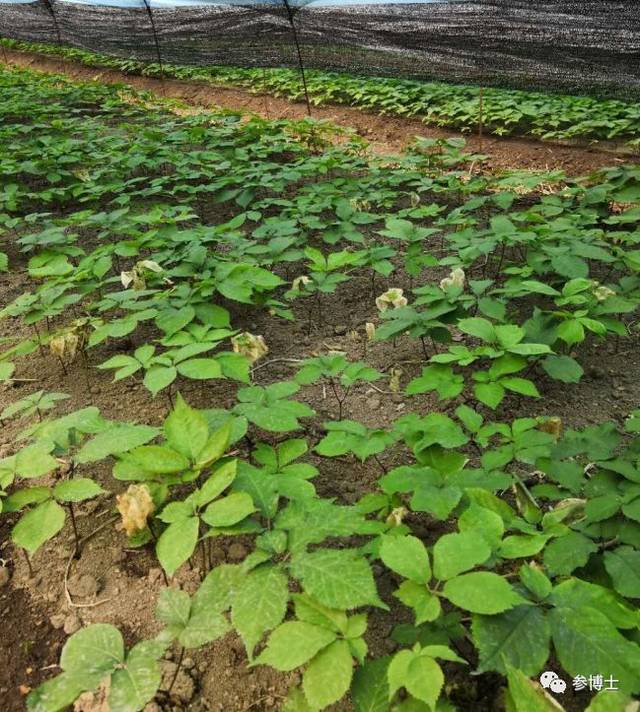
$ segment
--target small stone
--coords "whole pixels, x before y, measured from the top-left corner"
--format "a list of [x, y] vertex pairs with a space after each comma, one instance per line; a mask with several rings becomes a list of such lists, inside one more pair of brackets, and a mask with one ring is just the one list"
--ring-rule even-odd
[[82, 626], [81, 622], [76, 614], [71, 614], [65, 618], [63, 629], [66, 635], [71, 635], [79, 630]]
[[588, 369], [588, 375], [594, 379], [602, 379], [606, 377], [605, 371], [598, 367], [594, 366]]
[[333, 330], [335, 335], [340, 336], [344, 335], [348, 332], [348, 327], [346, 325], [340, 324], [342, 325], [336, 325]]
[[376, 396], [366, 399], [366, 406], [368, 410], [378, 410], [381, 406], [381, 399]]
[[160, 580], [162, 576], [162, 571], [159, 567], [154, 567], [149, 570], [148, 577], [149, 584], [153, 584]]
[[0, 587], [3, 587], [9, 583], [11, 575], [9, 568], [5, 566], [0, 566]]
[[183, 667], [188, 670], [192, 669], [195, 665], [195, 661], [191, 658], [187, 657], [183, 659], [182, 665]]
[[54, 629], [59, 629], [63, 628], [65, 621], [65, 614], [57, 614], [50, 617], [50, 623]]
[[82, 597], [88, 597], [93, 596], [98, 593], [99, 588], [97, 580], [91, 574], [82, 574], [82, 575], [71, 578], [68, 583], [68, 588], [70, 593], [75, 596]]
[[230, 545], [227, 551], [227, 557], [229, 561], [242, 561], [247, 555], [247, 551], [246, 547], [241, 544], [236, 542]]

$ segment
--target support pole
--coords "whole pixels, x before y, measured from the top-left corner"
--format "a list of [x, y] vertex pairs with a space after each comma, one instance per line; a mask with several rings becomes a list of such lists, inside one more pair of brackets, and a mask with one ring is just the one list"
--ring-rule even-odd
[[294, 21], [294, 12], [288, 0], [283, 0], [287, 12], [288, 20], [291, 26], [297, 53], [298, 60], [305, 97], [308, 116], [311, 117], [311, 107], [302, 54], [297, 31]]
[[162, 93], [165, 97], [165, 88], [164, 84], [165, 78], [164, 68], [161, 54], [159, 38], [157, 32], [153, 15], [149, 0], [143, 0], [150, 23], [152, 31], [158, 64], [160, 69], [160, 78], [162, 86]]
[[61, 34], [60, 29], [55, 11], [51, 0], [43, 0], [44, 3], [52, 19], [56, 36], [57, 43], [60, 47], [62, 45]]

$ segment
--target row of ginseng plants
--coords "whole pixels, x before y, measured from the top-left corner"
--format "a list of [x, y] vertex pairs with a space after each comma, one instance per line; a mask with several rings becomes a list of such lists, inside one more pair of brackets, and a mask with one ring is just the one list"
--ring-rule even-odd
[[[640, 108], [635, 101], [582, 95], [537, 92], [493, 87], [481, 89], [477, 86], [434, 81], [430, 82], [384, 77], [368, 77], [306, 69], [305, 74], [307, 92], [314, 106], [337, 104], [352, 106], [382, 114], [421, 118], [426, 124], [452, 128], [465, 132], [474, 132], [482, 122], [486, 131], [498, 136], [514, 135], [542, 137], [550, 140], [617, 141], [637, 148], [640, 144]], [[101, 54], [73, 47], [3, 39], [0, 44], [8, 48], [61, 57], [93, 67], [113, 69], [128, 73], [245, 87], [253, 92], [271, 94], [298, 101], [305, 100], [305, 89], [298, 70], [278, 68], [250, 68], [215, 66], [204, 67], [153, 63]]]
[[[550, 379], [566, 384], [567, 400], [581, 378], [583, 345], [631, 338], [640, 295], [640, 168], [622, 166], [576, 182], [552, 174], [493, 176], [473, 171], [482, 157], [465, 155], [459, 141], [421, 141], [399, 159], [371, 159], [354, 140], [335, 145], [331, 128], [313, 123], [242, 121], [236, 116], [174, 112], [148, 95], [18, 71], [0, 73], [0, 222], [5, 253], [0, 267], [13, 272], [26, 263], [28, 288], [0, 312], [22, 326], [22, 339], [4, 342], [0, 374], [9, 383], [33, 359], [48, 359], [67, 370], [107, 369], [117, 380], [140, 379], [153, 397], [167, 397], [169, 411], [161, 427], [108, 419], [94, 406], [64, 409], [66, 394], [37, 389], [4, 409], [0, 418], [17, 429], [13, 454], [0, 461], [2, 515], [11, 517], [13, 546], [26, 552], [32, 566], [47, 566], [40, 548], [73, 523], [84, 501], [115, 494], [128, 545], [154, 549], [168, 584], [158, 596], [156, 613], [163, 632], [126, 650], [119, 630], [110, 624], [87, 625], [68, 639], [60, 660], [61, 673], [28, 695], [29, 710], [55, 712], [109, 679], [111, 711], [140, 710], [149, 700], [170, 698], [172, 689], [161, 689], [159, 662], [170, 649], [201, 648], [233, 631], [243, 639], [248, 663], [303, 673], [281, 708], [289, 712], [317, 711], [348, 698], [357, 712], [456, 710], [455, 677], [492, 672], [503, 675], [506, 708], [514, 712], [558, 709], [534, 679], [555, 661], [572, 677], [606, 672], [620, 689], [596, 694], [588, 710], [623, 709], [640, 689], [640, 470], [640, 413], [631, 413], [622, 430], [611, 422], [564, 432], [559, 419], [529, 416]], [[390, 376], [340, 353], [323, 354], [297, 363], [290, 380], [257, 385], [253, 366], [268, 350], [269, 337], [240, 330], [244, 312], [260, 308], [276, 320], [304, 319], [311, 332], [323, 330], [327, 301], [344, 296], [360, 276], [374, 284], [363, 339], [408, 343], [422, 366], [406, 384], [393, 372], [388, 388], [405, 391], [409, 413], [376, 430], [344, 417], [358, 388]], [[379, 469], [378, 485], [353, 505], [322, 497], [312, 482], [330, 458], [340, 458], [346, 474], [354, 457]], [[219, 378], [238, 385], [233, 407], [194, 409], [177, 390]], [[395, 626], [396, 654], [373, 658], [367, 647], [368, 618], [397, 620], [400, 606], [410, 609], [413, 623]], [[241, 535], [254, 543], [244, 562], [210, 567], [211, 538]], [[315, 382], [335, 397], [335, 419], [320, 425], [303, 394]], [[204, 578], [194, 596], [179, 589], [173, 576], [189, 559], [199, 561]], [[503, 400], [516, 393], [526, 417], [509, 420]], [[395, 578], [393, 597], [379, 595], [379, 576]], [[114, 478], [98, 482], [91, 475], [105, 460]], [[418, 519], [434, 534], [417, 536], [411, 529]]]

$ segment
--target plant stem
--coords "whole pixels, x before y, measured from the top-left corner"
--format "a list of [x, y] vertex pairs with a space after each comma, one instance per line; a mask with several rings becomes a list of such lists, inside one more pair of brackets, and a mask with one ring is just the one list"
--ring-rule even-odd
[[[156, 543], [157, 544], [158, 539], [155, 533], [152, 528], [151, 521], [148, 521], [148, 528], [152, 538], [155, 544]], [[166, 586], [169, 586], [169, 581], [166, 573], [163, 567], [161, 565], [161, 569], [164, 581]]]
[[536, 508], [540, 510], [540, 506], [535, 498], [531, 493], [523, 481], [517, 473], [513, 473], [513, 477], [521, 488], [525, 495]]
[[73, 530], [74, 534], [75, 548], [74, 558], [80, 558], [80, 540], [78, 532], [73, 503], [69, 501], [68, 507]]
[[200, 539], [200, 549], [202, 561], [203, 574], [203, 578], [208, 569], [207, 564], [205, 546], [205, 544], [204, 539]]
[[181, 649], [174, 674], [170, 684], [167, 691], [167, 694], [170, 695], [173, 687], [176, 681], [185, 652], [184, 645]]
[[34, 574], [34, 571], [27, 551], [23, 548], [22, 550], [28, 567], [30, 578], [33, 578]]
[[384, 474], [388, 473], [386, 468], [379, 458], [378, 455], [374, 454], [373, 457], [376, 462], [380, 467]]

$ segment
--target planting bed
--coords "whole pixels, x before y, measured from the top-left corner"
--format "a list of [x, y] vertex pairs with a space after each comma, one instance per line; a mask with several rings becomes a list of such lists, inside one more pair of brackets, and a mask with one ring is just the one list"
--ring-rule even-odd
[[[625, 158], [599, 153], [561, 173], [563, 148], [535, 147], [550, 152], [549, 170], [506, 172], [471, 145], [430, 133], [397, 156], [375, 154], [325, 124], [190, 111], [152, 94], [15, 68], [0, 71], [0, 368], [1, 619], [8, 662], [0, 674], [2, 710], [157, 710], [406, 712], [582, 710], [637, 710], [640, 671], [640, 507], [637, 308], [640, 303], [640, 169]], [[573, 691], [572, 678], [599, 674], [616, 679], [619, 691]], [[566, 693], [544, 692], [536, 681], [548, 669], [568, 681]], [[487, 151], [507, 157], [509, 142]]]

